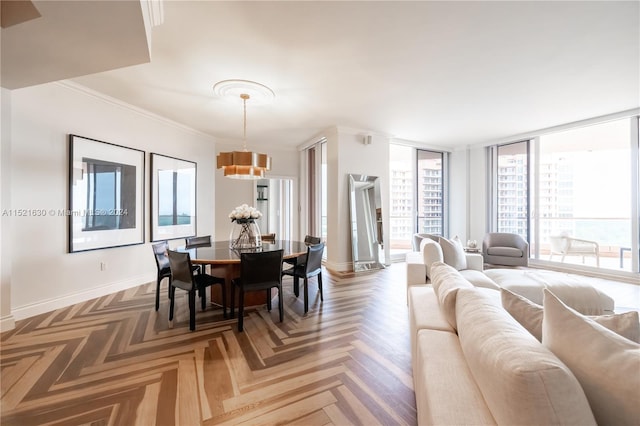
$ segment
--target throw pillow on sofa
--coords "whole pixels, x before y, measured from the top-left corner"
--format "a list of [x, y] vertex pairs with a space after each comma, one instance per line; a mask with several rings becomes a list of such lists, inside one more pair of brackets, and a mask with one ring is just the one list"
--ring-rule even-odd
[[[537, 304], [520, 295], [503, 288], [501, 291], [502, 306], [526, 329], [535, 337], [542, 342], [543, 314], [543, 306]], [[632, 311], [619, 314], [607, 315], [589, 316], [589, 318], [620, 335], [637, 343], [640, 343], [640, 317], [637, 311]]]
[[443, 262], [433, 262], [431, 269], [432, 275], [431, 280], [434, 291], [440, 304], [440, 308], [446, 319], [455, 330], [457, 326], [455, 309], [456, 303], [456, 294], [460, 288], [474, 288], [474, 286], [468, 281], [453, 267]]
[[439, 242], [443, 252], [444, 263], [448, 264], [457, 270], [462, 270], [467, 268], [467, 262], [465, 253], [461, 242], [457, 236], [450, 240], [442, 237], [439, 240]]
[[547, 348], [539, 342], [500, 306], [495, 304], [487, 295], [475, 288], [458, 290], [456, 300], [456, 312], [459, 338], [462, 349], [470, 369], [497, 424], [506, 425], [583, 425], [596, 424], [587, 399], [577, 379], [567, 366]]
[[640, 425], [640, 345], [620, 336], [574, 310], [568, 307], [549, 291], [544, 289], [543, 344], [548, 348], [569, 367], [580, 383], [586, 395], [596, 420], [598, 424], [619, 425]]

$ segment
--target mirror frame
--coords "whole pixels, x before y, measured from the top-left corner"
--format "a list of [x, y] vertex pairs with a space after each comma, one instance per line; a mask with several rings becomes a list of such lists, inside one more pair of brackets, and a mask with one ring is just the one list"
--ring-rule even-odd
[[349, 205], [351, 232], [352, 258], [354, 272], [366, 271], [374, 269], [381, 269], [385, 267], [382, 260], [384, 256], [384, 244], [382, 222], [382, 203], [379, 177], [356, 174], [349, 174]]

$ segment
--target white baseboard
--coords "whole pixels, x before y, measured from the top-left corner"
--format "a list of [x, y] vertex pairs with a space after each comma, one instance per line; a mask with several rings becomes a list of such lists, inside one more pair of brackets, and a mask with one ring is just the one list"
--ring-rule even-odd
[[12, 315], [16, 321], [69, 306], [74, 304], [83, 302], [147, 283], [154, 282], [156, 278], [156, 274], [145, 274], [136, 277], [94, 288], [81, 292], [54, 298], [23, 306], [12, 308]]
[[14, 316], [10, 314], [0, 318], [0, 332], [3, 332], [11, 330], [15, 328], [15, 321]]
[[352, 262], [336, 262], [324, 261], [323, 263], [326, 268], [331, 271], [340, 272], [352, 272], [353, 270], [353, 266]]

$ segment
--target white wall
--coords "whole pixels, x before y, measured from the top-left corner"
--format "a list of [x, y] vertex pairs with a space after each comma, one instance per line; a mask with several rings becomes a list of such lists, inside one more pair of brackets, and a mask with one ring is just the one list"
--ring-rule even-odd
[[486, 147], [474, 147], [467, 150], [468, 160], [468, 169], [469, 177], [467, 185], [469, 203], [466, 212], [468, 219], [468, 234], [467, 238], [476, 240], [480, 246], [483, 236], [489, 231], [487, 212], [489, 200], [488, 183], [487, 173], [489, 173], [487, 161]]
[[[145, 243], [140, 245], [67, 254], [67, 217], [49, 214], [37, 217], [13, 217], [11, 225], [11, 309], [16, 320], [155, 280], [156, 268], [149, 242], [149, 153], [153, 152], [197, 162], [197, 230], [198, 234], [212, 233], [215, 219], [214, 191], [215, 185], [215, 146], [212, 138], [74, 86], [59, 82], [11, 91], [11, 209], [66, 209], [68, 202], [68, 134], [75, 134], [146, 151], [145, 190]], [[106, 262], [106, 271], [100, 270], [100, 262]], [[171, 245], [182, 244], [181, 240], [174, 240]], [[3, 303], [3, 317], [7, 314]], [[3, 243], [7, 236], [3, 233]]]
[[487, 169], [485, 147], [471, 147], [450, 152], [449, 171], [449, 194], [450, 198], [449, 233], [450, 238], [458, 234], [464, 245], [468, 239], [476, 240], [479, 245], [487, 231], [487, 208], [488, 204]]
[[11, 312], [11, 253], [12, 217], [1, 213], [10, 210], [11, 206], [11, 94], [10, 90], [0, 89], [0, 108], [1, 124], [0, 167], [0, 331], [12, 329], [15, 325], [14, 318]]
[[466, 244], [468, 231], [468, 221], [467, 208], [469, 201], [469, 194], [467, 190], [467, 185], [469, 177], [467, 150], [458, 150], [449, 153], [449, 160], [448, 164], [449, 170], [448, 176], [449, 180], [449, 189], [448, 194], [449, 200], [448, 204], [449, 212], [448, 235], [452, 237], [457, 235], [464, 244]]
[[[372, 143], [367, 145], [363, 144], [364, 132], [341, 128], [337, 128], [327, 132], [328, 197], [327, 202], [328, 213], [327, 224], [328, 233], [327, 240], [327, 268], [337, 271], [353, 271], [350, 234], [351, 230], [349, 218], [349, 199], [348, 174], [359, 174], [379, 177], [382, 196], [383, 210], [383, 232], [389, 229], [389, 142], [388, 138], [377, 135], [372, 135]], [[385, 259], [389, 260], [389, 250], [387, 245]]]

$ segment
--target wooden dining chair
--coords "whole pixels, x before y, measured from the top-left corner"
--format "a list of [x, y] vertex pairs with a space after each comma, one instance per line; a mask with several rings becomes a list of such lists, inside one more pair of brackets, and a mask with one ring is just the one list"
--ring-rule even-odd
[[284, 300], [282, 290], [282, 264], [284, 250], [280, 250], [259, 252], [245, 252], [241, 253], [240, 271], [240, 277], [232, 279], [231, 309], [231, 316], [234, 316], [235, 295], [236, 287], [239, 289], [238, 308], [238, 331], [243, 332], [244, 302], [244, 297], [246, 292], [262, 291], [266, 291], [267, 297], [267, 308], [270, 312], [272, 306], [271, 295], [271, 288], [278, 288], [279, 314], [280, 322], [283, 322], [284, 312]]
[[316, 276], [321, 300], [323, 302], [322, 279], [322, 256], [325, 245], [323, 242], [318, 244], [308, 246], [307, 253], [303, 262], [294, 266], [293, 268], [283, 270], [283, 275], [288, 275], [293, 277], [294, 283], [294, 292], [297, 297], [299, 294], [299, 280], [301, 277], [304, 281], [304, 313], [308, 312], [308, 279]]
[[170, 298], [169, 321], [173, 321], [175, 300], [175, 291], [177, 287], [188, 292], [190, 320], [190, 331], [195, 330], [195, 300], [197, 291], [201, 299], [201, 304], [202, 310], [206, 310], [206, 288], [217, 284], [221, 286], [222, 290], [223, 317], [227, 318], [226, 293], [225, 279], [200, 272], [202, 273], [193, 274], [193, 266], [188, 252], [181, 252], [169, 250], [167, 252], [171, 270], [170, 293]]

